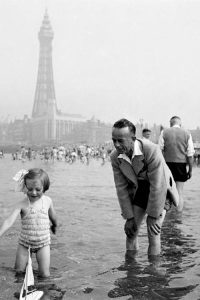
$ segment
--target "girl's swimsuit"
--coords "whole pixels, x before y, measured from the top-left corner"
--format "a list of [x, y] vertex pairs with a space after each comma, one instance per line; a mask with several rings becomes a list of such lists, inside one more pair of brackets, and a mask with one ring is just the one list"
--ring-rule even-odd
[[41, 248], [45, 246], [50, 245], [50, 229], [49, 231], [50, 226], [49, 219], [48, 210], [44, 208], [44, 201], [45, 201], [47, 197], [46, 196], [42, 196], [42, 208], [33, 208], [30, 203], [30, 200], [29, 203], [28, 211], [27, 213], [21, 220], [22, 227], [19, 239], [19, 244], [20, 244], [26, 247], [30, 247], [31, 249], [36, 251]]

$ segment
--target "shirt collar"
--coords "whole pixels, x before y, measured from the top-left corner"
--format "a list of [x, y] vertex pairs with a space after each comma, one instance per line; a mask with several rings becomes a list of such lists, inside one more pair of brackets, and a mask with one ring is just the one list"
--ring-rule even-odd
[[181, 126], [177, 124], [176, 124], [171, 127], [175, 127], [180, 128]]
[[[134, 157], [135, 156], [143, 155], [143, 153], [142, 153], [139, 145], [139, 141], [137, 140], [135, 140], [133, 150], [132, 160]], [[126, 154], [122, 153], [124, 154], [119, 154], [118, 158], [121, 158], [129, 162], [129, 163], [131, 162], [129, 158]]]

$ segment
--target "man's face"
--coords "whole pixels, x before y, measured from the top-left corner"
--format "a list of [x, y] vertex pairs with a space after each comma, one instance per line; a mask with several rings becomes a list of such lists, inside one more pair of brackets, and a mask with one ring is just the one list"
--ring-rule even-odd
[[118, 153], [120, 154], [125, 153], [123, 154], [129, 155], [131, 150], [132, 150], [134, 145], [135, 139], [135, 135], [131, 132], [130, 131], [128, 127], [121, 128], [117, 128], [113, 127], [112, 133], [112, 137], [113, 143]]
[[143, 133], [143, 137], [146, 137], [144, 138], [149, 139], [151, 134], [151, 132], [147, 131]]

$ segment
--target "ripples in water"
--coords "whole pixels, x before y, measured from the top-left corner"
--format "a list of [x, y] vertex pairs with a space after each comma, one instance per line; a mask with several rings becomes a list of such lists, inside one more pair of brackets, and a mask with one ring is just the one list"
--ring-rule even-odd
[[[23, 164], [19, 161], [12, 161], [10, 157], [0, 160], [0, 182], [1, 186], [0, 195], [1, 199], [0, 204], [1, 213], [0, 222], [8, 215], [14, 201], [18, 201], [22, 195], [14, 193], [12, 177], [21, 168], [29, 168], [33, 166], [40, 166], [48, 172], [51, 180], [51, 186], [48, 195], [53, 199], [59, 220], [59, 226], [57, 236], [52, 236], [51, 255], [51, 278], [46, 281], [42, 281], [37, 278], [37, 264], [33, 256], [33, 264], [37, 288], [42, 289], [45, 293], [44, 299], [72, 299], [104, 300], [114, 298], [122, 300], [143, 299], [165, 299], [200, 300], [199, 280], [200, 274], [200, 247], [199, 224], [200, 199], [199, 184], [200, 168], [194, 168], [192, 179], [185, 184], [185, 207], [182, 214], [178, 214], [173, 210], [167, 214], [162, 231], [162, 255], [159, 261], [150, 261], [147, 256], [147, 244], [146, 225], [142, 226], [140, 237], [140, 249], [137, 254], [125, 255], [125, 236], [123, 230], [124, 221], [121, 217], [116, 195], [110, 163], [101, 166], [101, 162], [94, 161], [88, 166], [78, 163], [71, 165], [61, 162], [46, 164], [42, 161], [27, 162]], [[20, 219], [15, 224], [0, 240], [0, 252], [1, 256], [0, 267], [0, 299], [16, 299], [22, 285], [15, 277], [13, 267], [20, 225]]]

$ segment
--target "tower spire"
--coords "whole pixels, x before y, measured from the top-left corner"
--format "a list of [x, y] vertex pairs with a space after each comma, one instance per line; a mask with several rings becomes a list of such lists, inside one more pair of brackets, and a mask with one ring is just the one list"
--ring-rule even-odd
[[35, 118], [47, 115], [50, 108], [57, 111], [54, 83], [53, 75], [52, 58], [52, 42], [54, 35], [49, 18], [47, 11], [45, 8], [45, 12], [41, 27], [39, 32], [38, 37], [40, 44], [39, 62], [37, 80], [35, 93], [34, 102], [32, 113], [32, 118]]

